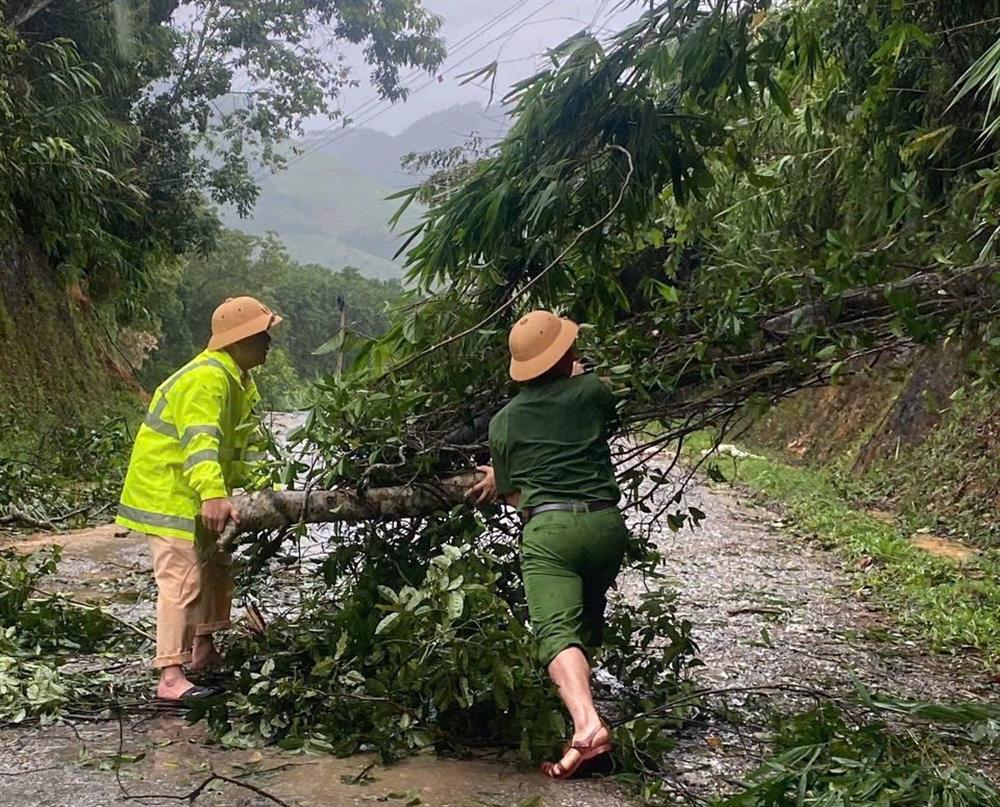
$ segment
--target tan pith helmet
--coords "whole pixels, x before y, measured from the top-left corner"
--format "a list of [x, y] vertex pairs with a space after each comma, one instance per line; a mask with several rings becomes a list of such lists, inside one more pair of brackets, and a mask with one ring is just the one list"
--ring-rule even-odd
[[212, 316], [212, 334], [207, 346], [208, 350], [219, 350], [254, 335], [268, 330], [282, 321], [282, 317], [277, 315], [261, 302], [251, 296], [242, 296], [227, 299], [217, 307]]
[[517, 382], [529, 381], [542, 375], [556, 365], [574, 343], [580, 327], [570, 320], [558, 316], [548, 311], [536, 310], [525, 314], [512, 328], [508, 340], [511, 356], [510, 377]]

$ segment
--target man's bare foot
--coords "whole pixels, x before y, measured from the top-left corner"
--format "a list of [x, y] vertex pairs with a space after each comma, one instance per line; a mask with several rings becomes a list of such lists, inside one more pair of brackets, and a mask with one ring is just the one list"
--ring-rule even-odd
[[585, 758], [588, 762], [594, 758], [610, 751], [611, 733], [605, 724], [599, 722], [595, 725], [586, 727], [575, 732], [571, 741], [567, 745], [561, 759], [555, 763], [544, 763], [542, 769], [544, 774], [551, 778], [558, 779], [569, 778]]
[[192, 688], [193, 684], [188, 680], [181, 666], [163, 667], [156, 692], [157, 698], [164, 700], [179, 700], [184, 693]]

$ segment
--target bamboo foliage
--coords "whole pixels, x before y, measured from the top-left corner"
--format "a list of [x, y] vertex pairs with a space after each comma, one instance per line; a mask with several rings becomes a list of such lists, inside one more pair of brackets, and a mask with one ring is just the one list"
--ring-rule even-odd
[[[933, 0], [904, 4], [873, 0], [858, 4], [811, 0], [774, 5], [721, 1], [659, 4], [610, 40], [582, 34], [553, 49], [551, 66], [513, 88], [506, 101], [515, 121], [508, 137], [477, 160], [435, 177], [432, 192], [416, 187], [399, 198], [431, 201], [406, 253], [411, 281], [419, 286], [382, 339], [352, 342], [359, 359], [348, 378], [328, 381], [302, 437], [320, 460], [294, 468], [320, 489], [349, 484], [392, 485], [416, 475], [445, 476], [486, 458], [485, 425], [509, 394], [503, 333], [524, 310], [552, 307], [585, 324], [580, 349], [615, 386], [625, 433], [656, 423], [666, 437], [677, 438], [710, 424], [725, 426], [804, 386], [831, 381], [890, 352], [966, 335], [987, 345], [972, 372], [995, 379], [999, 291], [995, 267], [1000, 179], [994, 154], [977, 150], [983, 112], [972, 96], [952, 93], [955, 83], [994, 41], [987, 3], [967, 5]], [[637, 500], [645, 472], [638, 461], [623, 478]]]

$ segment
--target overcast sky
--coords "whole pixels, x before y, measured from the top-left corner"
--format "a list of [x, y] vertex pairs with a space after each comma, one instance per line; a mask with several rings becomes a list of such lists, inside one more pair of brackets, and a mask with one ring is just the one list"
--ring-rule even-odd
[[[367, 80], [367, 71], [359, 53], [347, 55], [362, 86], [345, 91], [340, 106], [356, 123], [395, 134], [429, 113], [460, 103], [475, 101], [486, 104], [490, 99], [489, 86], [462, 85], [459, 76], [498, 60], [500, 65], [491, 115], [501, 116], [499, 99], [512, 84], [532, 74], [545, 64], [544, 52], [584, 28], [593, 25], [598, 33], [618, 31], [639, 16], [643, 9], [641, 4], [612, 0], [423, 0], [424, 6], [443, 19], [442, 33], [449, 55], [433, 78], [422, 72], [406, 82], [411, 88], [409, 100], [392, 105], [375, 102], [377, 96]], [[327, 124], [317, 119], [308, 128], [317, 130]]]

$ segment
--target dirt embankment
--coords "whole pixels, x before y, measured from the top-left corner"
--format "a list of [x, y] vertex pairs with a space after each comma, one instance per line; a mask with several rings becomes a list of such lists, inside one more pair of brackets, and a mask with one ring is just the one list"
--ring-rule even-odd
[[78, 420], [95, 420], [115, 407], [115, 403], [141, 396], [142, 392], [133, 377], [126, 357], [113, 344], [102, 323], [97, 306], [81, 283], [69, 283], [54, 270], [40, 251], [30, 245], [11, 240], [0, 247], [0, 408], [27, 422], [35, 424], [47, 419]]
[[917, 524], [987, 547], [1000, 546], [1000, 525], [995, 515], [1000, 503], [1000, 393], [973, 384], [974, 377], [967, 372], [968, 348], [945, 346], [884, 357], [869, 367], [855, 367], [856, 372], [839, 385], [799, 392], [774, 407], [750, 428], [745, 439], [753, 446], [767, 449], [787, 461], [822, 467], [838, 473], [869, 506], [901, 512]]

